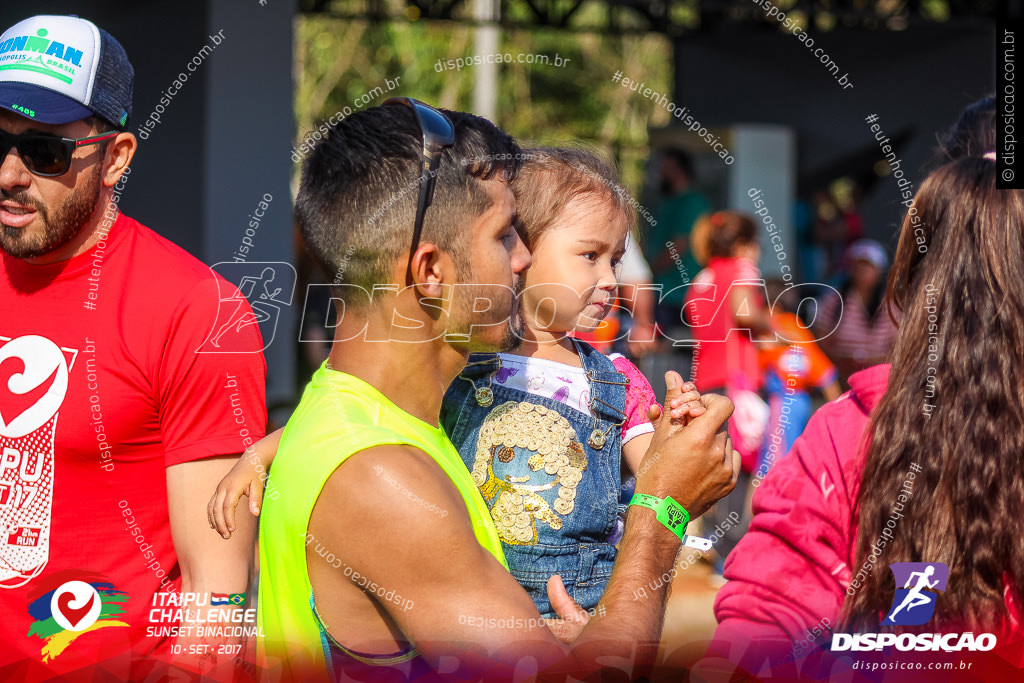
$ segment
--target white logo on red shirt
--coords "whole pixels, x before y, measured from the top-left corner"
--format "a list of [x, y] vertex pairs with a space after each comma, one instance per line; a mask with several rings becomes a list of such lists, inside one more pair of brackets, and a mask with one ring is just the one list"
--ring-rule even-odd
[[62, 350], [47, 338], [35, 335], [26, 335], [12, 340], [0, 347], [0, 436], [21, 437], [37, 429], [48, 421], [59, 409], [64, 399], [68, 385], [68, 367]]
[[55, 429], [59, 410], [67, 394], [70, 365], [66, 351], [73, 362], [78, 350], [60, 348], [44, 336], [27, 335], [12, 339], [0, 337], [0, 588], [20, 587], [40, 574], [48, 562], [53, 493]]

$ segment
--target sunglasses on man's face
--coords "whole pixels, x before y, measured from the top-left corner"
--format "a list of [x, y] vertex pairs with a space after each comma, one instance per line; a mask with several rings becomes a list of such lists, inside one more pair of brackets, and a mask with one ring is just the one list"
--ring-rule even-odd
[[97, 144], [113, 138], [119, 134], [115, 131], [95, 136], [78, 139], [64, 138], [52, 134], [36, 133], [13, 134], [0, 130], [0, 163], [13, 146], [28, 170], [35, 175], [46, 177], [56, 177], [67, 173], [70, 168], [74, 150], [79, 147]]
[[412, 108], [421, 133], [423, 156], [419, 184], [420, 188], [411, 249], [408, 275], [411, 276], [411, 259], [417, 248], [419, 243], [426, 211], [431, 204], [440, 160], [444, 148], [451, 146], [455, 143], [454, 127], [450, 119], [442, 112], [424, 103], [409, 97], [396, 97], [386, 100], [383, 104], [402, 104]]

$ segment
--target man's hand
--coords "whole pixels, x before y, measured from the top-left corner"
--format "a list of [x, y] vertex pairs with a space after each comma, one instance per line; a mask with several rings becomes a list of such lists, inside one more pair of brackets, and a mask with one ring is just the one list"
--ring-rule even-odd
[[[706, 412], [691, 418], [689, 424], [683, 426], [679, 420], [666, 419], [664, 413], [657, 416], [651, 444], [638, 470], [637, 491], [663, 498], [670, 496], [686, 509], [695, 519], [734, 488], [739, 473], [740, 455], [733, 449], [726, 430], [726, 423], [733, 411], [733, 403], [723, 396], [705, 394], [701, 399]], [[670, 407], [673, 400], [682, 395], [682, 379], [676, 372], [667, 372], [666, 377], [666, 408]]]

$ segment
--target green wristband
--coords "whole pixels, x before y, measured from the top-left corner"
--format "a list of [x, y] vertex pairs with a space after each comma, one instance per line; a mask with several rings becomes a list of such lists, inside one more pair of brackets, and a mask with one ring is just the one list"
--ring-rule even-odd
[[678, 503], [670, 497], [662, 499], [647, 494], [635, 493], [629, 505], [637, 505], [651, 509], [656, 512], [658, 521], [660, 522], [682, 540], [684, 540], [685, 532], [690, 519], [689, 513]]

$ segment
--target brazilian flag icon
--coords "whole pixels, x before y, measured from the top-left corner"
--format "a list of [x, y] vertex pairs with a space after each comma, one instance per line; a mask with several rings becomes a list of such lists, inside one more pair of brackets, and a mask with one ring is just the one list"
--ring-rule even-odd
[[229, 603], [239, 606], [244, 605], [246, 600], [246, 594], [242, 593], [243, 594], [229, 594]]

